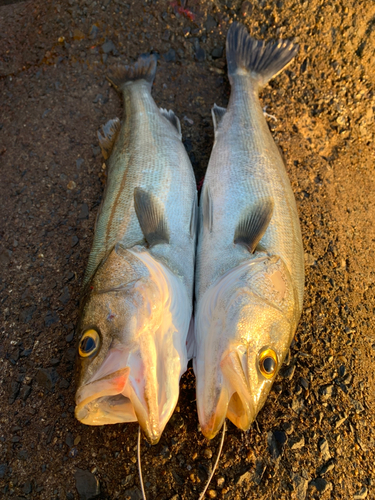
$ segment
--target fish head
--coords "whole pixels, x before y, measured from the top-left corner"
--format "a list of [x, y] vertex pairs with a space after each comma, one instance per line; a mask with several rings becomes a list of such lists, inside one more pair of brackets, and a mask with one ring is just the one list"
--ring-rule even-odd
[[281, 259], [273, 257], [263, 257], [241, 265], [230, 271], [205, 292], [197, 312], [196, 321], [197, 355], [194, 365], [197, 381], [197, 396], [198, 414], [203, 434], [210, 439], [217, 435], [226, 417], [242, 430], [247, 430], [264, 404], [279, 369], [288, 351], [296, 325], [294, 309], [295, 297], [290, 276], [285, 265]]
[[154, 444], [158, 442], [163, 429], [170, 417], [178, 400], [180, 370], [185, 360], [180, 346], [175, 341], [176, 328], [174, 324], [168, 282], [158, 268], [160, 264], [148, 265], [135, 253], [117, 246], [100, 266], [85, 291], [79, 325], [78, 353], [79, 357], [79, 375], [75, 414], [77, 419], [88, 425], [98, 425], [138, 421], [149, 441]]

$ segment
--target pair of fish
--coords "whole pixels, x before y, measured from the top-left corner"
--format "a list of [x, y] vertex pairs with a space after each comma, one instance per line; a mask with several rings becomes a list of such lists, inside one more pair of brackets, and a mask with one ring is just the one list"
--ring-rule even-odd
[[[85, 277], [79, 331], [80, 380], [76, 396], [76, 417], [85, 424], [92, 425], [138, 421], [149, 441], [156, 444], [178, 401], [180, 379], [191, 356], [196, 377], [198, 416], [204, 436], [213, 439], [227, 418], [243, 430], [247, 430], [264, 403], [277, 373], [287, 353], [301, 313], [304, 284], [303, 248], [295, 200], [280, 153], [271, 136], [258, 97], [259, 89], [286, 66], [298, 52], [291, 42], [266, 43], [253, 40], [242, 25], [234, 23], [228, 32], [226, 50], [231, 93], [228, 109], [213, 106], [215, 141], [202, 190], [199, 210], [194, 174], [182, 142], [180, 122], [173, 112], [158, 108], [150, 95], [156, 68], [154, 56], [139, 59], [133, 66], [115, 68], [109, 79], [124, 97], [125, 119], [110, 120], [98, 137], [108, 168], [108, 180], [96, 224], [94, 240]], [[194, 285], [195, 289], [195, 318], [192, 322]]]

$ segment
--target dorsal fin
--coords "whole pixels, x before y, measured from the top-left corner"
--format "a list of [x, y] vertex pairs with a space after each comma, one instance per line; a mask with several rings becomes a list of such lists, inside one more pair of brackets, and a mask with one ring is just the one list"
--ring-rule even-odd
[[161, 113], [176, 129], [181, 139], [182, 136], [181, 131], [181, 126], [180, 121], [173, 111], [162, 108], [159, 108]]
[[207, 228], [209, 232], [212, 232], [213, 218], [213, 208], [212, 199], [210, 194], [209, 187], [208, 187], [204, 189], [203, 196], [202, 206], [203, 210], [202, 209], [203, 215], [203, 225]]
[[255, 205], [245, 210], [237, 226], [234, 237], [234, 243], [246, 246], [250, 253], [253, 253], [264, 234], [271, 220], [273, 212], [274, 203], [272, 199], [265, 199], [267, 200], [260, 201]]
[[169, 235], [167, 223], [164, 216], [164, 210], [159, 200], [152, 194], [147, 192], [141, 188], [135, 188], [134, 193], [134, 204], [135, 210], [141, 229], [150, 248], [151, 247], [158, 244], [169, 243]]
[[213, 107], [211, 110], [214, 128], [215, 134], [216, 132], [218, 127], [222, 119], [226, 112], [226, 108], [219, 107], [215, 103]]
[[99, 138], [99, 143], [104, 159], [108, 159], [112, 150], [117, 137], [121, 127], [121, 123], [118, 117], [110, 120], [97, 132], [98, 140]]

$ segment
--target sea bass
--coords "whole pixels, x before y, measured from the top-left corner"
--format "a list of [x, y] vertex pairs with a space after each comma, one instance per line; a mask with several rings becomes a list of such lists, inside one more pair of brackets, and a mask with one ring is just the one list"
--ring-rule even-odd
[[84, 280], [84, 289], [79, 327], [78, 347], [80, 362], [80, 372], [75, 411], [76, 418], [86, 425], [97, 425], [138, 421], [150, 442], [156, 444], [178, 401], [180, 376], [186, 371], [187, 359], [186, 343], [192, 312], [192, 299], [194, 272], [197, 206], [196, 184], [191, 164], [181, 141], [180, 122], [173, 112], [158, 108], [151, 96], [151, 88], [156, 70], [156, 58], [152, 56], [138, 59], [134, 66], [116, 67], [108, 79], [123, 94], [125, 117], [122, 123], [117, 119], [109, 121], [98, 136], [108, 170], [108, 178], [101, 207], [97, 219], [93, 244]]
[[199, 214], [200, 229], [198, 239], [196, 276], [195, 355], [193, 367], [196, 375], [198, 416], [205, 437], [213, 438], [221, 427], [226, 417], [242, 430], [247, 430], [264, 403], [277, 373], [287, 353], [298, 323], [302, 308], [304, 285], [304, 256], [298, 215], [295, 200], [283, 161], [269, 131], [258, 96], [259, 90], [288, 64], [298, 51], [292, 43], [285, 41], [266, 43], [254, 40], [248, 34], [244, 26], [234, 23], [228, 32], [226, 50], [231, 93], [227, 110], [215, 105], [212, 111], [215, 131], [215, 140], [202, 190]]

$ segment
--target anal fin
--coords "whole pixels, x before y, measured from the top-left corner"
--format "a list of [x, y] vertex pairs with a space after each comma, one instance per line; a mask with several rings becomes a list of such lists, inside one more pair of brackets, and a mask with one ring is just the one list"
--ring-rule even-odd
[[258, 202], [257, 204], [251, 207], [244, 212], [236, 228], [234, 238], [234, 243], [246, 246], [250, 253], [253, 253], [264, 234], [271, 220], [273, 212], [274, 203], [272, 199], [268, 199]]
[[158, 199], [153, 195], [140, 188], [135, 188], [134, 193], [134, 204], [135, 210], [141, 229], [150, 248], [151, 247], [158, 244], [169, 243], [169, 233], [167, 223], [164, 216], [164, 210]]
[[97, 132], [99, 143], [103, 156], [105, 160], [109, 158], [120, 129], [121, 127], [121, 123], [118, 117], [110, 120], [102, 127], [102, 129]]

